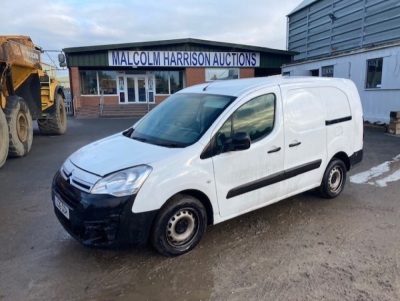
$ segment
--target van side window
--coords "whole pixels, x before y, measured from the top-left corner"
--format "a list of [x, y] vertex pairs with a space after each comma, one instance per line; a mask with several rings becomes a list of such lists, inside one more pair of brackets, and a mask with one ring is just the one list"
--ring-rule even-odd
[[275, 100], [276, 98], [274, 94], [265, 94], [267, 95], [262, 95], [251, 100], [237, 109], [223, 125], [216, 135], [216, 145], [220, 152], [224, 152], [228, 150], [227, 144], [234, 134], [240, 132], [245, 132], [249, 135], [252, 142], [254, 142], [264, 137], [272, 131], [274, 125], [275, 115]]
[[251, 141], [254, 141], [265, 136], [270, 132], [271, 132], [274, 124], [275, 110], [275, 94], [268, 94], [257, 97], [251, 100], [238, 109], [233, 115], [233, 129], [234, 133], [242, 132], [246, 132], [250, 137]]

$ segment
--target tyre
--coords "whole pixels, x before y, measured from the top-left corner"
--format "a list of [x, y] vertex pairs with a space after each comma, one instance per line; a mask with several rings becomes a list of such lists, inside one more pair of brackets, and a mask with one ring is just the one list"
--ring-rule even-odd
[[334, 198], [338, 196], [342, 191], [345, 185], [346, 179], [346, 174], [347, 170], [345, 165], [342, 160], [337, 159], [333, 159], [329, 164], [324, 174], [319, 190], [322, 196], [326, 198]]
[[9, 136], [7, 122], [5, 115], [2, 109], [0, 107], [0, 168], [3, 166], [7, 158], [9, 145]]
[[197, 199], [191, 196], [182, 194], [178, 194], [170, 200], [167, 204], [162, 207], [155, 220], [152, 231], [151, 238], [152, 245], [162, 254], [166, 256], [176, 256], [184, 254], [193, 249], [200, 241], [206, 229], [207, 223], [207, 218], [206, 211], [202, 203]]
[[33, 136], [33, 132], [32, 117], [28, 106], [24, 100], [20, 97], [16, 97], [7, 102], [5, 110], [5, 113], [7, 121], [9, 134], [9, 142], [8, 157], [21, 157], [26, 155], [30, 151], [32, 144]]
[[38, 119], [38, 125], [41, 133], [45, 135], [60, 135], [65, 133], [67, 128], [67, 119], [66, 106], [62, 95], [57, 94], [54, 105], [56, 110], [55, 113], [55, 117], [51, 119]]

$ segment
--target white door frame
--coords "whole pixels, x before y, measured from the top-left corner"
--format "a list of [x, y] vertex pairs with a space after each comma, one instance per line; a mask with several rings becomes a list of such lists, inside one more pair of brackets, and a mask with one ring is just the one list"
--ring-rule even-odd
[[[155, 103], [155, 78], [154, 74], [124, 74], [126, 75], [118, 74], [118, 86], [119, 104], [132, 104], [147, 103], [151, 103], [149, 104]], [[135, 93], [134, 101], [128, 102], [128, 79], [133, 79], [134, 83], [134, 87]], [[145, 101], [139, 101], [139, 88], [138, 81], [141, 80], [145, 80]], [[123, 93], [125, 101], [121, 103], [121, 93]], [[151, 91], [153, 93], [153, 97], [152, 101], [149, 100]], [[123, 79], [121, 83], [120, 79]]]

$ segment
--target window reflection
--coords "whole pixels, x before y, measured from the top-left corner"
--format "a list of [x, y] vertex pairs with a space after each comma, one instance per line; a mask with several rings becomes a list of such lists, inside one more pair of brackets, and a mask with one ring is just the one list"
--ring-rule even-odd
[[182, 89], [184, 85], [183, 80], [183, 72], [181, 71], [157, 71], [156, 73], [155, 71], [156, 81], [156, 94], [173, 94], [178, 91]]
[[103, 94], [110, 95], [116, 95], [117, 93], [116, 79], [117, 75], [116, 71], [96, 71], [80, 70], [81, 95], [99, 95]]
[[117, 94], [117, 92], [116, 79], [117, 75], [115, 71], [98, 71], [99, 80], [100, 88], [100, 93], [107, 94], [113, 94], [113, 95]]
[[85, 95], [89, 95], [98, 94], [97, 74], [97, 72], [95, 71], [80, 71], [80, 72], [81, 94]]
[[225, 143], [232, 139], [235, 133], [244, 132], [248, 134], [252, 142], [256, 141], [264, 137], [270, 133], [274, 127], [275, 111], [275, 94], [266, 94], [253, 99], [248, 102], [235, 111], [231, 117], [227, 120], [218, 132], [216, 136], [216, 143], [219, 150], [226, 151]]

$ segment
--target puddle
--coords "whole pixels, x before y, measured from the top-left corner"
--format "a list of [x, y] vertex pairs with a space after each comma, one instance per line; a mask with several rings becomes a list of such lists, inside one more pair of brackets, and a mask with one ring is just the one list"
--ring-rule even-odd
[[354, 175], [350, 177], [350, 182], [358, 184], [367, 184], [380, 187], [386, 187], [388, 182], [395, 182], [400, 180], [400, 154], [391, 161], [387, 161], [368, 170]]

